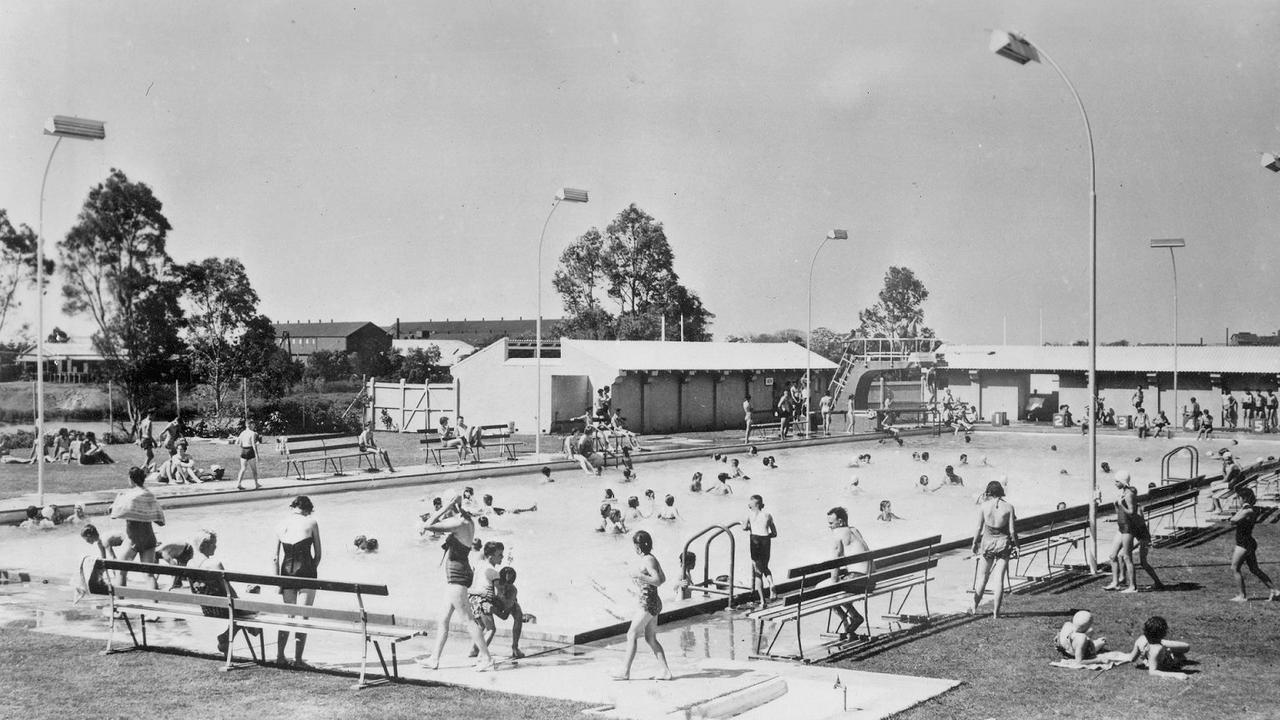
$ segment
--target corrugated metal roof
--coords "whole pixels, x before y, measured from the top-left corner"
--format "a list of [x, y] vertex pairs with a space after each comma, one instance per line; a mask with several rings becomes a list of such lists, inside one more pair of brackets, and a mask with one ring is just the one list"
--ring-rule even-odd
[[[1088, 371], [1088, 347], [1075, 346], [948, 345], [941, 346], [938, 351], [949, 368], [981, 370], [1069, 371]], [[1280, 373], [1280, 347], [1202, 346], [1178, 346], [1178, 371], [1192, 373], [1225, 373], [1248, 374]], [[1097, 348], [1097, 369], [1101, 372], [1173, 372], [1173, 346], [1106, 346]]]
[[327, 322], [305, 323], [273, 323], [276, 335], [279, 339], [284, 332], [288, 332], [292, 338], [309, 337], [320, 337], [345, 338], [368, 325], [377, 326], [367, 321], [357, 321], [355, 322]]
[[650, 341], [597, 341], [564, 339], [561, 355], [567, 357], [570, 351], [577, 350], [621, 371], [674, 370], [696, 370], [709, 371], [732, 370], [804, 370], [808, 354], [812, 370], [834, 370], [835, 364], [819, 355], [808, 353], [802, 346], [792, 343], [672, 342]]

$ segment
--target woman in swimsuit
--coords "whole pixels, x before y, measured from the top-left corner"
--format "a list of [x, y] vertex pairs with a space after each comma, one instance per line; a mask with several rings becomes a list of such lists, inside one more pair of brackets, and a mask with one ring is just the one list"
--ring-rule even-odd
[[1097, 661], [1098, 654], [1106, 650], [1106, 638], [1093, 638], [1091, 634], [1093, 623], [1093, 614], [1085, 609], [1075, 613], [1071, 621], [1065, 622], [1055, 638], [1055, 647], [1063, 658], [1075, 661], [1076, 664], [1086, 664], [1089, 660]]
[[1254, 505], [1257, 497], [1251, 488], [1238, 488], [1236, 493], [1242, 503], [1242, 507], [1230, 520], [1235, 526], [1235, 544], [1231, 561], [1231, 566], [1239, 587], [1239, 594], [1230, 600], [1237, 602], [1243, 602], [1247, 600], [1242, 566], [1246, 566], [1270, 591], [1269, 600], [1275, 601], [1280, 595], [1273, 585], [1269, 576], [1259, 567], [1256, 554], [1257, 542], [1253, 535], [1253, 527], [1257, 520], [1257, 515]]
[[[277, 544], [275, 554], [275, 564], [278, 574], [285, 577], [316, 578], [322, 551], [317, 521], [311, 516], [314, 508], [312, 501], [306, 496], [298, 496], [289, 505], [295, 512], [277, 529]], [[316, 591], [311, 588], [302, 589], [282, 587], [281, 592], [283, 603], [298, 604], [299, 600], [306, 606], [313, 605]], [[294, 658], [293, 665], [304, 665], [303, 656], [307, 637], [306, 633], [295, 633]], [[290, 632], [278, 631], [277, 640], [277, 663], [283, 665], [288, 663], [285, 657], [285, 649]]]
[[[472, 617], [469, 589], [475, 579], [469, 556], [475, 536], [475, 523], [471, 515], [463, 507], [461, 494], [455, 494], [446, 498], [441, 510], [434, 514], [425, 524], [425, 531], [442, 533], [446, 536], [443, 544], [447, 603], [440, 617], [434, 654], [428, 667], [438, 669], [441, 656], [449, 634], [449, 624], [455, 609], [465, 617]], [[479, 660], [474, 669], [479, 672], [494, 670], [494, 664], [479, 624], [472, 622], [466, 626], [472, 642], [478, 650]]]
[[641, 634], [662, 666], [662, 674], [654, 679], [665, 680], [673, 679], [664, 651], [656, 635], [658, 617], [662, 610], [662, 603], [657, 590], [665, 581], [665, 575], [657, 558], [652, 554], [653, 542], [649, 533], [642, 530], [634, 533], [633, 540], [636, 552], [641, 558], [631, 578], [639, 589], [639, 610], [632, 620], [627, 636], [627, 646], [625, 662], [620, 674], [612, 677], [616, 680], [629, 680], [631, 669], [636, 653]]
[[1138, 592], [1133, 554], [1135, 542], [1139, 548], [1139, 564], [1153, 580], [1157, 589], [1164, 586], [1147, 559], [1150, 542], [1149, 528], [1138, 509], [1136, 488], [1129, 484], [1130, 474], [1124, 470], [1114, 474], [1114, 481], [1120, 495], [1115, 502], [1117, 533], [1111, 548], [1112, 581], [1102, 589], [1107, 590], [1117, 590], [1123, 578], [1127, 578], [1128, 587], [1121, 592], [1130, 593]]
[[994, 600], [993, 617], [998, 618], [1003, 598], [1008, 561], [1016, 551], [1018, 545], [1015, 524], [1015, 514], [1013, 506], [1004, 500], [1004, 487], [997, 481], [990, 481], [986, 487], [985, 500], [980, 509], [978, 526], [972, 544], [973, 555], [981, 557], [981, 577], [974, 589], [974, 603], [970, 613], [975, 615], [985, 594], [986, 586], [994, 568], [999, 568], [997, 584], [994, 590]]

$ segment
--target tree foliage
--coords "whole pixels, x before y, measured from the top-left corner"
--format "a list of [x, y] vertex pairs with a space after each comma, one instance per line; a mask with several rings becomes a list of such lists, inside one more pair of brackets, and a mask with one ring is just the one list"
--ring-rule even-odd
[[60, 245], [65, 312], [90, 315], [98, 328], [92, 339], [96, 350], [104, 357], [106, 374], [122, 387], [129, 419], [137, 424], [147, 383], [164, 380], [172, 374], [174, 357], [183, 349], [178, 334], [185, 321], [179, 302], [181, 288], [172, 273], [173, 263], [166, 250], [166, 238], [171, 226], [162, 212], [162, 204], [146, 184], [131, 182], [123, 172], [113, 168], [108, 179], [91, 190], [74, 226]]
[[423, 348], [413, 348], [403, 355], [399, 364], [399, 375], [409, 383], [421, 383], [446, 382], [450, 377], [449, 369], [440, 365], [441, 355], [440, 347], [433, 344]]
[[349, 378], [353, 371], [350, 359], [347, 352], [341, 351], [317, 350], [307, 358], [302, 379], [310, 381], [320, 380], [327, 381], [343, 380]]
[[223, 399], [231, 383], [257, 373], [274, 347], [274, 332], [269, 320], [257, 312], [259, 297], [253, 288], [242, 263], [236, 259], [209, 258], [175, 268], [175, 275], [182, 290], [187, 320], [184, 337], [189, 348], [188, 357], [193, 373], [209, 386], [215, 416], [223, 416]]
[[[680, 340], [682, 326], [684, 339], [690, 341], [705, 341], [711, 338], [709, 326], [714, 315], [704, 307], [698, 295], [681, 283], [674, 269], [674, 255], [661, 223], [633, 204], [618, 214], [602, 234], [595, 227], [582, 235], [561, 254], [560, 265], [553, 278], [553, 285], [560, 294], [567, 314], [560, 330], [567, 337], [594, 339], [660, 339], [665, 325], [667, 339]], [[617, 307], [616, 315], [605, 308], [606, 302]]]
[[[18, 290], [34, 285], [36, 281], [35, 269], [36, 265], [37, 235], [31, 228], [24, 224], [14, 227], [11, 223], [4, 209], [0, 209], [0, 333], [3, 331], [9, 312], [22, 306], [18, 295]], [[44, 270], [46, 277], [52, 274], [54, 267], [53, 261], [46, 258], [44, 264]]]
[[923, 305], [929, 294], [924, 285], [908, 267], [891, 266], [885, 276], [883, 288], [879, 294], [877, 303], [859, 313], [860, 333], [867, 337], [934, 337], [933, 330], [923, 325], [924, 318]]

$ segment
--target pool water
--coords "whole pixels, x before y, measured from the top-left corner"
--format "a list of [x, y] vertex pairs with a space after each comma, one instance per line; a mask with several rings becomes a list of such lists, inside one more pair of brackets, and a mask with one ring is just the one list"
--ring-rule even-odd
[[[1061, 500], [1076, 506], [1088, 499], [1087, 438], [1075, 434], [987, 432], [973, 435], [971, 444], [952, 436], [907, 439], [904, 447], [869, 439], [828, 446], [770, 451], [777, 469], [764, 468], [760, 457], [736, 455], [750, 480], [731, 480], [732, 496], [693, 494], [689, 488], [691, 474], [700, 471], [708, 488], [729, 465], [707, 457], [638, 464], [636, 482], [622, 484], [620, 471], [610, 469], [599, 479], [577, 471], [558, 472], [549, 484], [538, 473], [468, 481], [479, 497], [490, 492], [499, 508], [538, 506], [538, 511], [492, 517], [491, 529], [478, 529], [478, 538], [502, 541], [516, 570], [522, 606], [538, 617], [538, 629], [566, 632], [580, 631], [631, 618], [638, 604], [629, 572], [637, 558], [629, 536], [597, 533], [603, 489], [612, 488], [624, 506], [628, 495], [639, 496], [642, 510], [651, 511], [643, 491], [654, 489], [659, 509], [666, 493], [675, 496], [682, 519], [670, 523], [649, 517], [629, 526], [650, 531], [669, 581], [661, 591], [668, 608], [674, 606], [677, 558], [687, 539], [708, 526], [744, 520], [748, 496], [760, 493], [778, 525], [771, 568], [781, 581], [787, 568], [828, 558], [831, 543], [825, 517], [832, 506], [843, 506], [872, 549], [939, 533], [947, 540], [970, 536], [976, 524], [975, 498], [989, 480], [1007, 481], [1007, 498], [1022, 516], [1050, 510]], [[410, 617], [433, 618], [439, 613], [443, 575], [440, 542], [417, 535], [418, 516], [431, 510], [430, 498], [458, 485], [363, 490], [313, 496], [323, 544], [321, 578], [387, 584], [391, 596], [371, 601], [370, 608]], [[272, 573], [275, 528], [289, 515], [288, 501], [277, 499], [167, 511], [168, 525], [156, 530], [161, 542], [191, 539], [203, 527], [219, 533], [219, 557], [228, 569]], [[35, 534], [4, 526], [0, 531], [0, 566], [68, 577], [88, 548], [69, 526]], [[1130, 473], [1139, 489], [1159, 480], [1161, 455], [1185, 442], [1100, 436], [1098, 459]], [[1278, 452], [1276, 442], [1248, 437], [1231, 449], [1246, 462]], [[721, 538], [711, 546], [711, 576], [728, 573], [728, 544]], [[738, 584], [750, 583], [745, 534], [736, 528]], [[1204, 458], [1231, 440], [1200, 444], [1202, 474], [1218, 473], [1220, 465]], [[351, 543], [357, 534], [379, 539], [379, 552], [363, 555]], [[947, 463], [954, 466], [965, 485], [938, 488]], [[877, 522], [880, 501], [888, 499], [901, 521]], [[104, 535], [123, 532], [123, 522], [95, 519]], [[702, 540], [690, 548], [699, 554], [694, 579], [703, 577]], [[850, 467], [853, 457], [870, 452], [871, 463]], [[1115, 492], [1102, 474], [1099, 487], [1109, 500]], [[940, 592], [963, 595], [958, 578]], [[928, 451], [929, 461], [913, 460], [913, 454]], [[927, 489], [918, 484], [921, 474], [931, 479]], [[959, 464], [960, 453], [968, 454], [968, 465]], [[1186, 473], [1184, 461], [1174, 472]]]

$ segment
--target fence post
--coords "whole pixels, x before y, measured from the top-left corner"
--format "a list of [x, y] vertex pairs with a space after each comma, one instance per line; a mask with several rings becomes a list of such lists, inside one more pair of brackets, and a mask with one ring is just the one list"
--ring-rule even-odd
[[114, 433], [113, 403], [113, 390], [112, 381], [108, 380], [107, 386], [108, 394], [108, 433]]
[[406, 424], [405, 406], [406, 404], [406, 379], [402, 376], [399, 382], [400, 393], [398, 406], [399, 414], [399, 432], [403, 432]]

